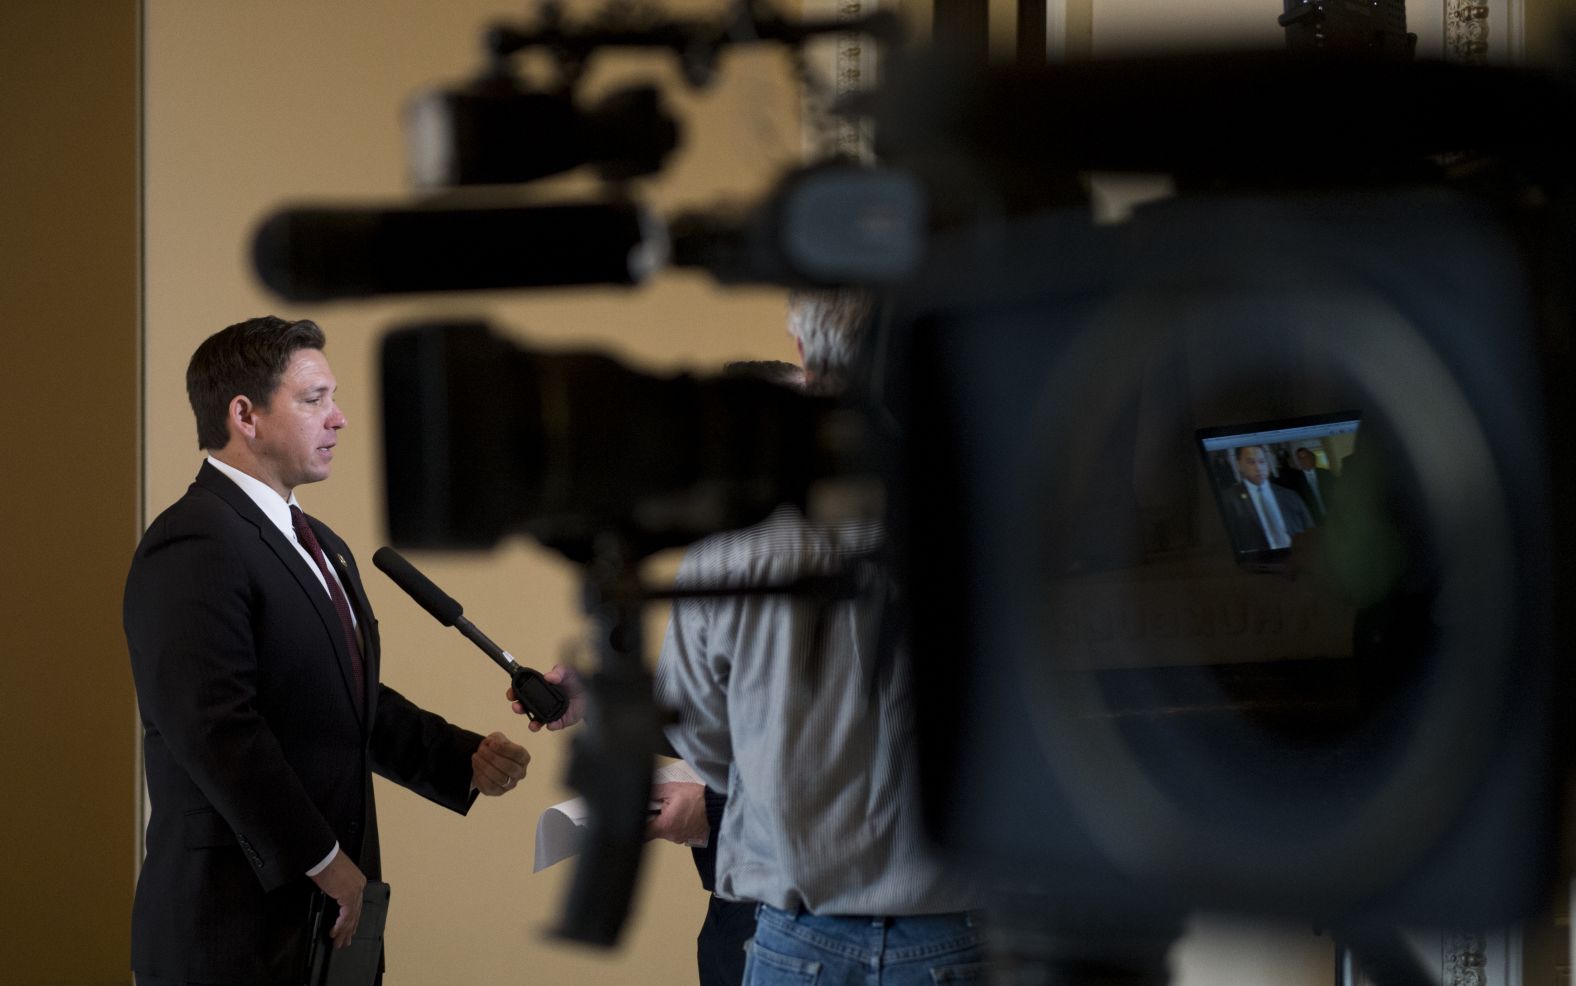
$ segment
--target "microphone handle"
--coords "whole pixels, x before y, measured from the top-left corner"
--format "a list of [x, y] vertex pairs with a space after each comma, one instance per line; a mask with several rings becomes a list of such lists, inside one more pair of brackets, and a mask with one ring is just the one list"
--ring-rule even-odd
[[569, 700], [561, 689], [546, 680], [542, 674], [530, 668], [518, 666], [511, 676], [512, 686], [517, 699], [531, 719], [546, 724], [562, 718], [568, 712]]
[[520, 665], [465, 617], [460, 616], [455, 619], [455, 627], [489, 656], [493, 661], [510, 674], [515, 696], [531, 719], [545, 724], [561, 719], [568, 709], [569, 702], [562, 690], [546, 680], [541, 673]]
[[512, 675], [519, 667], [512, 657], [489, 638], [468, 619], [462, 615], [455, 618], [454, 624], [456, 628], [476, 645], [504, 670]]

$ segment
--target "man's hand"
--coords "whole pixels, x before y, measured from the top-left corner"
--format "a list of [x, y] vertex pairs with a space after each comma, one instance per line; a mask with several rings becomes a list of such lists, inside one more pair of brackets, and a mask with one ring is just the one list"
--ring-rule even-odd
[[710, 831], [704, 800], [704, 784], [689, 782], [662, 782], [652, 786], [652, 800], [660, 804], [659, 813], [647, 822], [646, 839], [663, 839], [683, 845], [702, 846], [709, 840]]
[[339, 904], [339, 914], [331, 930], [335, 949], [344, 948], [351, 944], [362, 910], [364, 889], [367, 879], [342, 848], [324, 869], [311, 878], [323, 892]]
[[[561, 688], [569, 700], [568, 709], [560, 719], [545, 724], [535, 720], [528, 721], [528, 729], [534, 733], [544, 728], [554, 731], [569, 727], [581, 721], [584, 715], [585, 695], [584, 683], [576, 671], [561, 664], [557, 664], [542, 676], [544, 680]], [[511, 686], [506, 692], [506, 696], [511, 702], [514, 713], [525, 715], [525, 710]]]
[[525, 777], [530, 756], [524, 747], [512, 742], [502, 732], [494, 732], [483, 739], [471, 758], [473, 769], [472, 786], [486, 796], [499, 796], [514, 788], [518, 781]]

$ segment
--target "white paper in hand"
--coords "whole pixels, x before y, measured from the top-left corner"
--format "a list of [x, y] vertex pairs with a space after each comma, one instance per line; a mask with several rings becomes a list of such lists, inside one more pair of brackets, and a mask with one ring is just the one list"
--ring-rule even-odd
[[538, 872], [579, 852], [589, 808], [583, 798], [575, 798], [547, 808], [539, 818], [536, 833], [533, 873]]
[[[539, 818], [536, 833], [533, 874], [579, 853], [589, 813], [588, 806], [583, 798], [574, 798], [547, 808]], [[678, 760], [665, 765], [653, 772], [653, 783], [674, 782], [702, 783], [700, 777], [686, 761]]]

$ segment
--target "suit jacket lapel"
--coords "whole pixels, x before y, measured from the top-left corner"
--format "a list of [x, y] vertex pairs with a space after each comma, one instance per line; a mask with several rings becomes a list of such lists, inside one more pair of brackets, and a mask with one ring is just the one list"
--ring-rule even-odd
[[[341, 680], [348, 699], [354, 696], [354, 676], [351, 669], [350, 658], [338, 614], [318, 575], [295, 547], [258, 507], [246, 493], [227, 477], [205, 462], [198, 475], [196, 484], [218, 495], [258, 530], [260, 539], [289, 571], [317, 613], [332, 647]], [[365, 726], [363, 713], [364, 703], [352, 701], [352, 707], [360, 723]], [[366, 607], [358, 608], [358, 619], [365, 620]], [[322, 538], [323, 526], [315, 524], [314, 531]], [[335, 537], [336, 550], [343, 550], [343, 545]], [[344, 579], [342, 572], [342, 584], [349, 585], [353, 580]]]

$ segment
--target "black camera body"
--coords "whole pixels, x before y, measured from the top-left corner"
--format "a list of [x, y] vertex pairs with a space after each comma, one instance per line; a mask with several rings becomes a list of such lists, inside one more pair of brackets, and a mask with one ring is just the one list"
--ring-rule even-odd
[[688, 543], [707, 533], [754, 524], [782, 502], [804, 503], [811, 483], [853, 455], [832, 426], [833, 402], [810, 398], [768, 381], [745, 377], [650, 376], [597, 352], [553, 353], [531, 350], [480, 322], [433, 322], [396, 329], [382, 343], [386, 475], [391, 538], [399, 545], [436, 548], [487, 549], [512, 534], [525, 533], [577, 562], [589, 561], [598, 535], [613, 531], [639, 556]]
[[[940, 844], [1014, 892], [1132, 917], [1201, 907], [1305, 918], [1346, 928], [1511, 922], [1540, 905], [1552, 875], [1566, 766], [1572, 527], [1561, 502], [1570, 484], [1573, 242], [1572, 156], [1559, 140], [1576, 118], [1566, 80], [1534, 74], [1371, 57], [1310, 59], [1283, 52], [1152, 59], [960, 74], [939, 63], [893, 64], [871, 110], [888, 181], [835, 180], [739, 224], [687, 221], [680, 257], [728, 282], [873, 286], [885, 292], [856, 393], [836, 405], [755, 380], [642, 375], [601, 354], [536, 352], [479, 323], [428, 323], [391, 333], [382, 354], [391, 537], [405, 547], [483, 548], [521, 531], [595, 571], [610, 537], [627, 559], [753, 522], [828, 476], [877, 475], [886, 491], [898, 634], [912, 651], [927, 819]], [[624, 199], [588, 208], [614, 231], [592, 275], [513, 254], [486, 286], [635, 282], [627, 258], [676, 245]], [[1084, 175], [1105, 170], [1172, 174], [1183, 194], [1108, 227], [1066, 202]], [[1340, 494], [1316, 524], [1260, 473], [1290, 473], [1301, 452], [1338, 478]], [[404, 290], [401, 267], [358, 238], [375, 273], [340, 258], [353, 292], [303, 276], [318, 298]], [[273, 226], [276, 277], [328, 252], [290, 222]], [[1247, 566], [1230, 537], [1232, 504], [1276, 542]], [[833, 217], [868, 199], [870, 236], [847, 254]], [[624, 626], [642, 597], [624, 568], [605, 580]], [[627, 895], [635, 864], [621, 856], [617, 887], [580, 886], [580, 903]], [[1344, 111], [1312, 128], [1290, 97], [1313, 93]], [[1339, 410], [1360, 421], [1354, 437], [1296, 430]], [[1225, 429], [1256, 455], [1200, 455], [1199, 442]], [[598, 746], [602, 766], [650, 754], [639, 737]], [[609, 684], [637, 720], [645, 679], [633, 672]], [[604, 804], [637, 804], [646, 772], [630, 770]], [[672, 32], [609, 32], [608, 44], [670, 43]], [[1315, 0], [1287, 13], [1293, 28], [1334, 12]], [[445, 243], [464, 241], [465, 213], [443, 213]], [[485, 249], [518, 240], [480, 221]], [[473, 146], [465, 174], [525, 174], [482, 166]], [[622, 909], [596, 934], [615, 937]]]
[[[1570, 579], [1561, 438], [1569, 426], [1564, 290], [1535, 272], [1562, 266], [1511, 212], [1471, 194], [1421, 188], [1187, 198], [1143, 209], [1123, 227], [1093, 227], [1081, 212], [1035, 216], [1002, 227], [989, 250], [962, 238], [936, 246], [933, 273], [898, 312], [890, 379], [893, 411], [908, 437], [890, 485], [916, 682], [927, 818], [946, 849], [1009, 886], [1131, 917], [1197, 907], [1305, 919], [1336, 928], [1512, 924], [1543, 904], [1556, 868], [1565, 738], [1561, 720]], [[1342, 408], [1361, 408], [1361, 424], [1325, 521], [1298, 534], [1279, 567], [1247, 566], [1232, 545], [1195, 446], [1198, 431], [1243, 421], [1245, 437]]]

